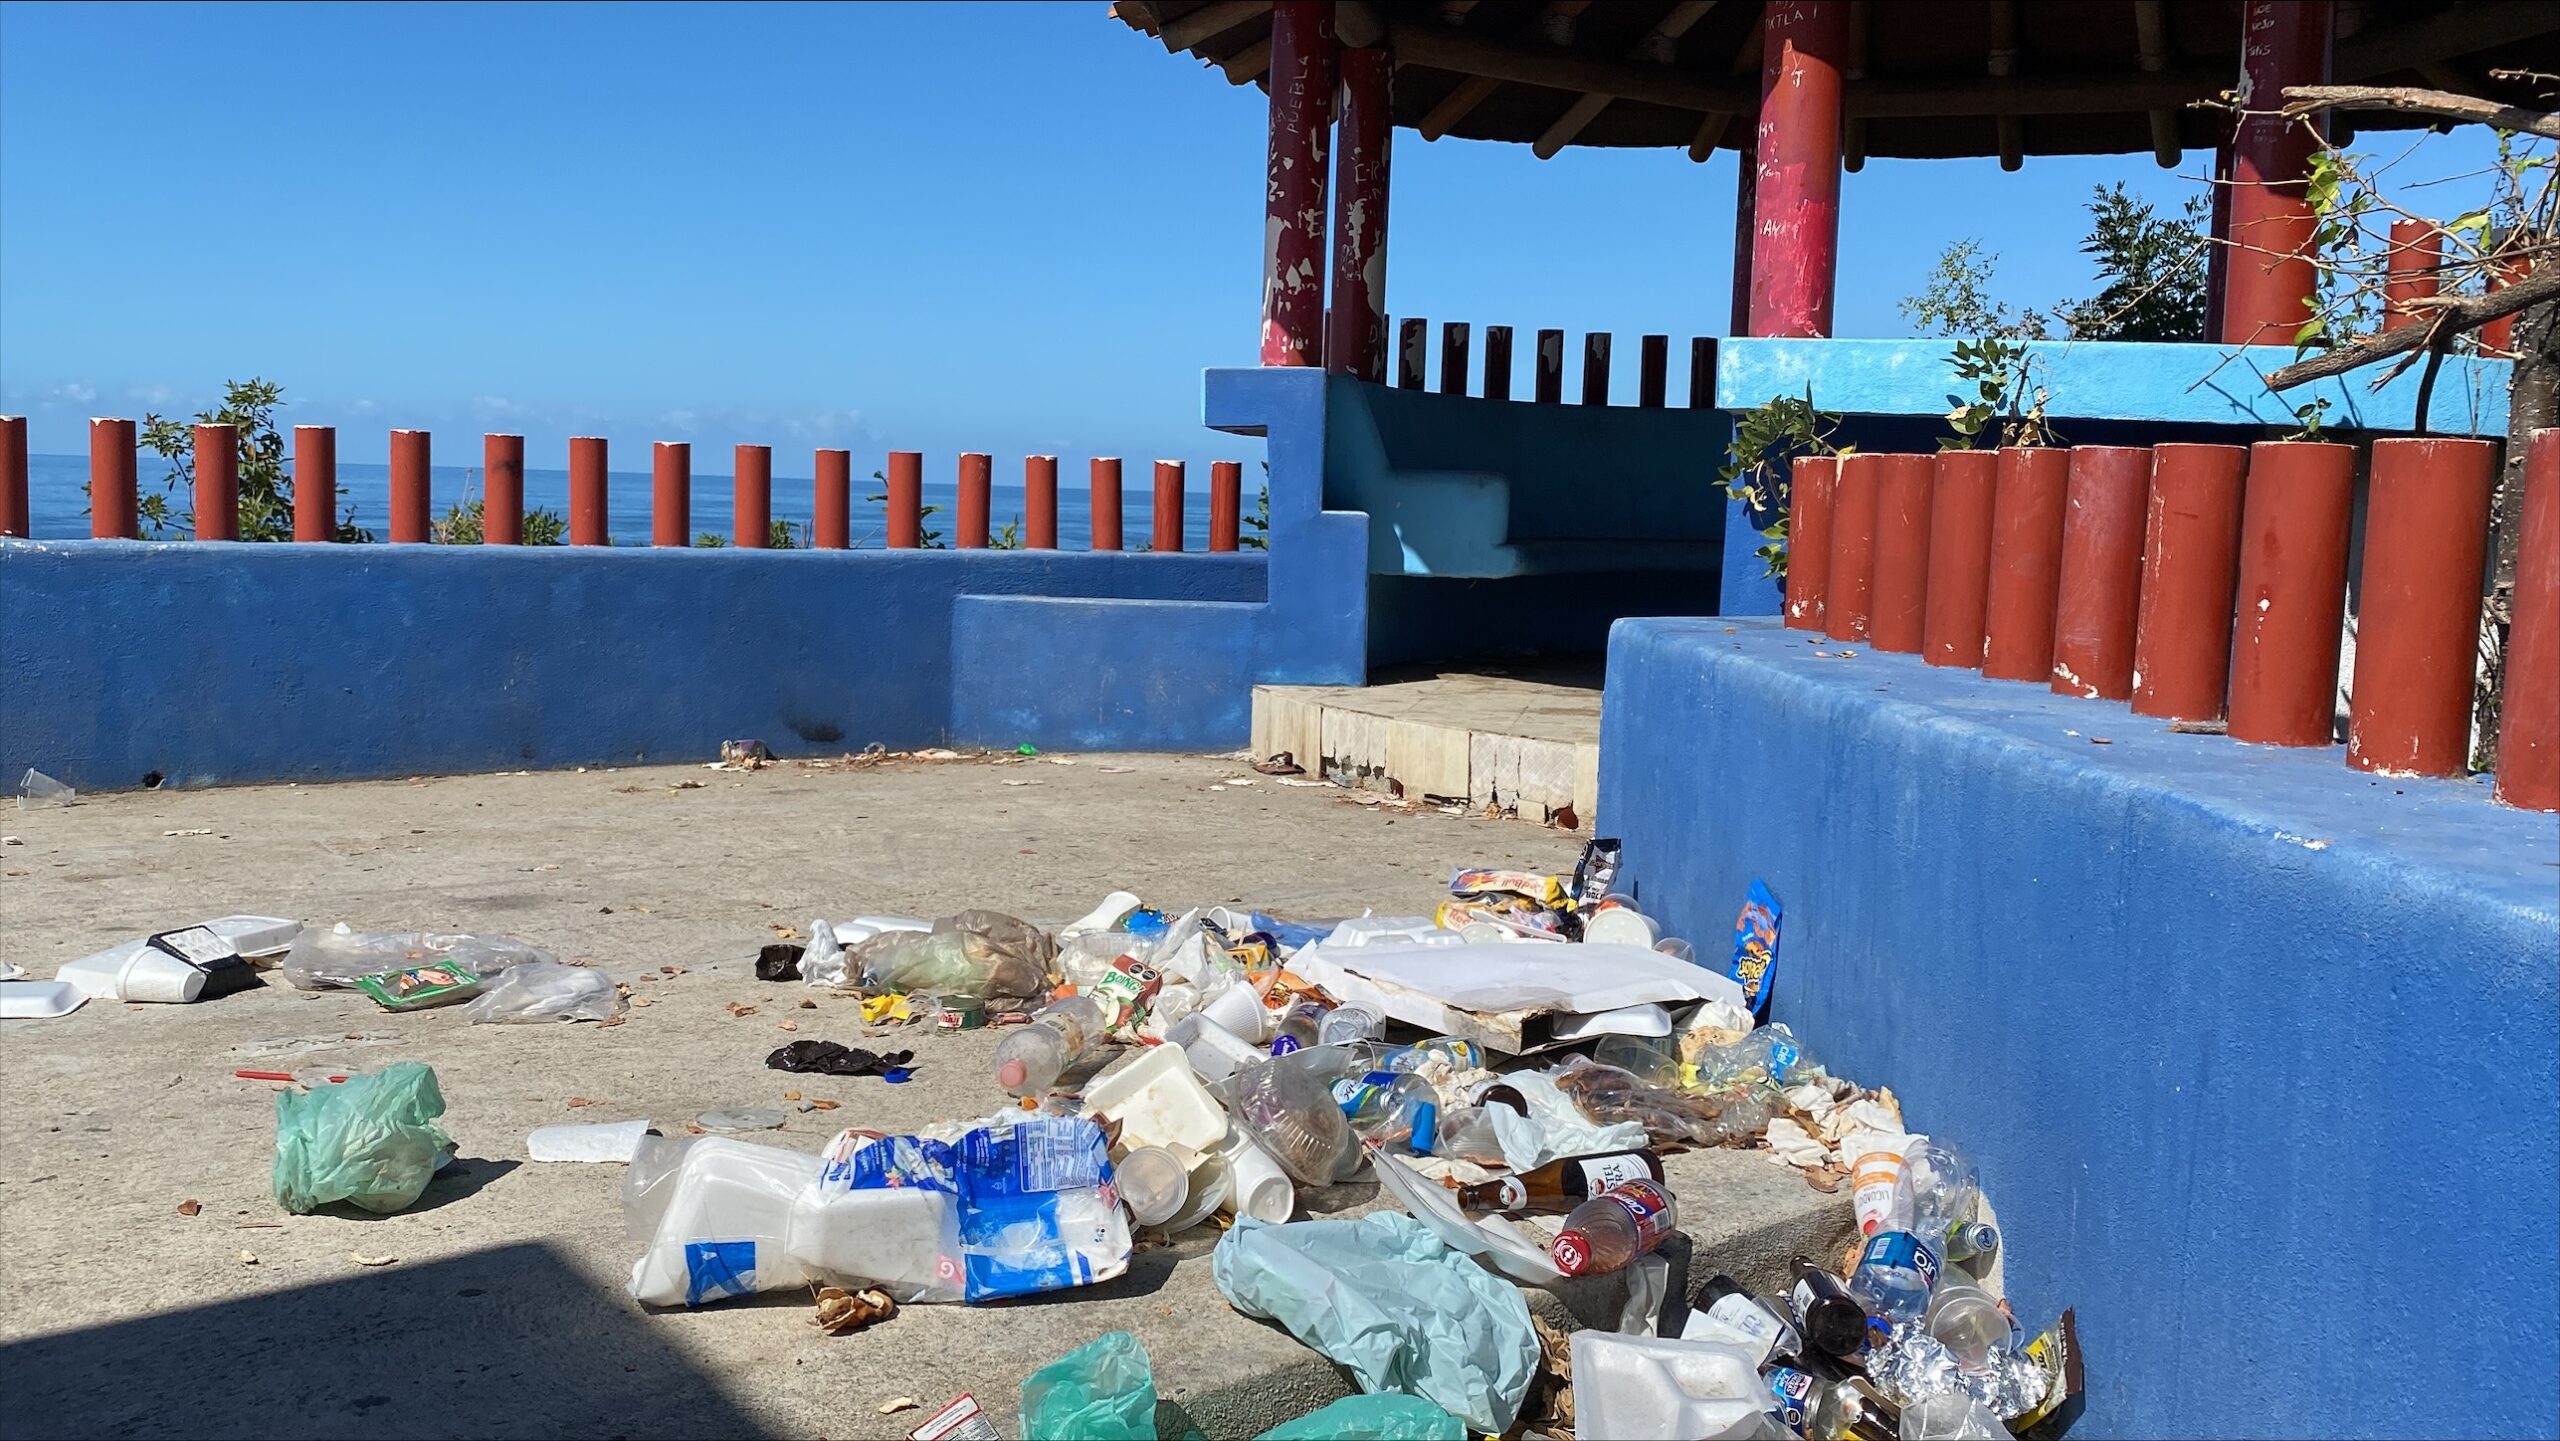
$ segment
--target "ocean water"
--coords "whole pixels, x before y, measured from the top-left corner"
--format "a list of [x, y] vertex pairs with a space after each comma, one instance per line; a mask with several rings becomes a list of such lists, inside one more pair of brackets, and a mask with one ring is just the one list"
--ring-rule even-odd
[[[71, 539], [89, 536], [86, 456], [38, 454], [28, 458], [32, 539]], [[608, 531], [616, 544], [645, 545], [651, 541], [653, 478], [647, 473], [607, 473]], [[384, 537], [388, 528], [388, 466], [340, 463], [340, 513], [352, 508], [356, 524]], [[733, 477], [696, 471], [691, 480], [691, 531], [730, 537], [733, 516]], [[856, 547], [877, 548], [885, 535], [885, 503], [868, 499], [881, 485], [860, 472], [853, 477], [850, 536]], [[1152, 534], [1152, 479], [1146, 467], [1131, 467], [1123, 488], [1123, 540], [1134, 547]], [[814, 480], [776, 476], [772, 483], [772, 518], [791, 523], [805, 545], [814, 507]], [[1068, 488], [1062, 473], [1059, 500], [1059, 546], [1070, 551], [1090, 548], [1090, 506], [1087, 491]], [[431, 511], [439, 519], [452, 504], [480, 493], [480, 468], [437, 466], [430, 471]], [[566, 470], [526, 469], [524, 480], [526, 506], [567, 513], [569, 484]], [[923, 503], [943, 509], [926, 517], [925, 528], [951, 534], [956, 504], [956, 482], [926, 480]], [[998, 531], [1023, 514], [1025, 495], [1019, 483], [991, 486], [990, 530]], [[1185, 496], [1185, 550], [1205, 551], [1208, 540], [1208, 496], [1195, 492]], [[143, 496], [161, 493], [165, 463], [145, 455], [138, 472]], [[188, 509], [193, 498], [183, 494], [172, 499], [173, 512]]]

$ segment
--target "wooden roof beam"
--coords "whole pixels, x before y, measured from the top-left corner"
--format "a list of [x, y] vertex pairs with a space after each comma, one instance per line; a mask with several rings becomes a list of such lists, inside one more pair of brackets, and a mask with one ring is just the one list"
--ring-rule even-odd
[[[1717, 4], [1717, 0], [1682, 0], [1631, 50], [1628, 59], [1660, 66], [1668, 66], [1675, 57], [1678, 40]], [[1605, 92], [1590, 92], [1581, 96], [1533, 143], [1533, 150], [1539, 159], [1551, 158], [1571, 142], [1616, 98]]]
[[1960, 116], [2103, 114], [2182, 106], [2220, 94], [2231, 82], [2220, 67], [2186, 67], [2157, 73], [2055, 74], [2011, 78], [1988, 86], [1979, 80], [1872, 81], [1843, 97], [1846, 113], [1878, 118], [1930, 118]]
[[[1427, 142], [1442, 138], [1498, 88], [1503, 76], [1467, 71], [1458, 66], [1426, 62], [1430, 67], [1458, 71], [1467, 77], [1427, 113], [1417, 128]], [[1568, 23], [1590, 4], [1592, 0], [1551, 0], [1532, 19], [1532, 25], [1542, 25], [1552, 15], [1561, 14]], [[1417, 32], [1413, 26], [1390, 26], [1386, 38], [1398, 66], [1415, 62], [1409, 51], [1410, 37]], [[1444, 0], [1439, 16], [1449, 25], [1457, 27], [1476, 0]], [[1469, 40], [1470, 44], [1486, 44], [1480, 40]]]
[[2474, 3], [2419, 21], [2368, 29], [2335, 44], [2331, 76], [2335, 83], [2347, 84], [2402, 70], [2413, 70], [2474, 52], [2514, 44], [2560, 30], [2560, 22], [2549, 5], [2530, 3], [2496, 4]]
[[1270, 0], [1212, 0], [1196, 9], [1162, 24], [1157, 36], [1168, 50], [1176, 52], [1187, 50], [1269, 12]]
[[[1848, 24], [1848, 52], [1843, 70], [1844, 94], [1864, 78], [1870, 55], [1870, 44], [1873, 16], [1870, 0], [1850, 0]], [[1842, 168], [1851, 174], [1862, 170], [1866, 159], [1867, 123], [1865, 118], [1843, 114], [1841, 125]]]
[[[2147, 74], [2159, 74], [2167, 68], [2166, 12], [2161, 0], [2133, 0], [2140, 69]], [[2182, 151], [2176, 109], [2155, 106], [2146, 112], [2155, 160], [2161, 168], [2174, 170], [2180, 161]]]
[[1390, 24], [1389, 38], [1400, 65], [1418, 65], [1491, 81], [1526, 84], [1579, 93], [1596, 93], [1700, 113], [1715, 111], [1738, 113], [1756, 108], [1756, 96], [1735, 85], [1717, 85], [1653, 66], [1527, 48], [1410, 24]]
[[[1987, 73], [1996, 81], [2013, 78], [2018, 52], [2017, 19], [2017, 0], [1994, 0], [1991, 13], [1991, 40], [1986, 62]], [[2014, 114], [1995, 114], [1996, 145], [2001, 168], [2008, 172], [2018, 171], [2023, 165], [2023, 118]]]
[[1272, 38], [1266, 35], [1233, 56], [1216, 63], [1231, 85], [1247, 85], [1257, 81], [1270, 69]]

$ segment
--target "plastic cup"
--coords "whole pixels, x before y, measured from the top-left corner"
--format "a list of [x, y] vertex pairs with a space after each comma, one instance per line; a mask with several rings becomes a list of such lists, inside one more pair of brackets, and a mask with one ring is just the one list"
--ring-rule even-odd
[[1194, 1014], [1205, 1018], [1226, 1031], [1248, 1042], [1256, 1042], [1265, 1038], [1266, 1011], [1261, 1000], [1249, 985], [1239, 983], [1229, 985], [1201, 1002]]
[[157, 1003], [187, 1003], [197, 999], [207, 983], [207, 972], [154, 948], [145, 946], [127, 961], [115, 981], [115, 998], [130, 1002]]
[[1159, 1225], [1181, 1212], [1188, 1197], [1190, 1181], [1188, 1167], [1168, 1149], [1161, 1146], [1146, 1146], [1130, 1151], [1115, 1164], [1114, 1173], [1119, 1195], [1140, 1225]]
[[1231, 1139], [1226, 1158], [1231, 1190], [1224, 1208], [1237, 1217], [1251, 1217], [1276, 1224], [1287, 1222], [1296, 1210], [1295, 1185], [1278, 1161], [1239, 1128]]
[[1995, 1353], [2009, 1349], [2016, 1336], [2011, 1322], [1989, 1293], [1973, 1285], [1941, 1285], [1929, 1302], [1925, 1324], [1930, 1335], [1950, 1350], [1962, 1367], [1978, 1370], [1988, 1365]]
[[1194, 1164], [1188, 1177], [1188, 1195], [1180, 1210], [1162, 1224], [1161, 1229], [1170, 1234], [1184, 1231], [1203, 1223], [1225, 1208], [1232, 1191], [1232, 1175], [1222, 1149], [1204, 1154]]
[[1585, 943], [1634, 945], [1650, 949], [1661, 937], [1659, 927], [1653, 920], [1627, 904], [1604, 903], [1601, 908], [1595, 910], [1584, 920], [1583, 939]]
[[1268, 1060], [1268, 1054], [1198, 1012], [1176, 1023], [1167, 1033], [1167, 1040], [1180, 1045], [1193, 1070], [1204, 1079], [1213, 1083], [1224, 1082], [1242, 1068]]

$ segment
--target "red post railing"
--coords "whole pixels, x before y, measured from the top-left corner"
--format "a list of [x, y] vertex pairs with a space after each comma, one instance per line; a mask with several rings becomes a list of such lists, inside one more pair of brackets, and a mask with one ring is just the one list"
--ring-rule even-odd
[[200, 541], [212, 540], [233, 541], [239, 540], [239, 432], [232, 424], [198, 424], [193, 427], [194, 483], [194, 538]]
[[1024, 545], [1032, 549], [1055, 550], [1058, 544], [1058, 458], [1052, 454], [1025, 457], [1025, 500]]
[[1563, 390], [1565, 332], [1560, 329], [1541, 329], [1537, 331], [1533, 365], [1533, 398], [1535, 402], [1545, 404], [1561, 403]]
[[1095, 458], [1090, 462], [1089, 477], [1090, 516], [1090, 549], [1097, 551], [1120, 551], [1123, 547], [1123, 484], [1122, 461], [1117, 458]]
[[2058, 574], [2050, 684], [2056, 693], [2121, 701], [2131, 696], [2145, 522], [2152, 457], [2148, 447], [2078, 446], [2070, 451], [2066, 509]]
[[2346, 760], [2350, 767], [2366, 771], [2441, 776], [2467, 775], [2482, 608], [2482, 581], [2499, 445], [2483, 439], [2379, 439], [2372, 445]]
[[431, 539], [431, 433], [421, 430], [393, 430], [389, 438], [389, 539], [396, 543], [425, 543]]
[[659, 547], [688, 547], [691, 543], [690, 496], [690, 442], [660, 442], [653, 444], [652, 545]]
[[2351, 446], [2300, 442], [2253, 444], [2243, 507], [2235, 636], [2227, 729], [2234, 739], [2297, 747], [2329, 745], [2333, 737], [2344, 608], [2355, 453]]
[[336, 502], [337, 495], [335, 427], [297, 425], [294, 429], [293, 495], [294, 499], [294, 541], [312, 543], [333, 541], [337, 532]]
[[885, 547], [895, 549], [920, 548], [922, 544], [922, 454], [915, 451], [890, 451], [886, 463], [886, 524]]
[[611, 545], [608, 505], [609, 472], [607, 439], [599, 437], [572, 437], [569, 442], [570, 513], [570, 543], [581, 546]]
[[1374, 383], [1386, 378], [1386, 259], [1392, 140], [1392, 59], [1383, 46], [1340, 49], [1341, 106], [1337, 126], [1330, 305], [1326, 306], [1326, 368]]
[[1825, 634], [1836, 640], [1864, 640], [1870, 635], [1875, 536], [1879, 475], [1876, 455], [1852, 454], [1840, 460], [1834, 496], [1825, 609]]
[[850, 546], [851, 459], [849, 450], [821, 448], [815, 451], [812, 545], [821, 549], [844, 549]]
[[1869, 629], [1871, 642], [1878, 651], [1918, 654], [1923, 648], [1934, 468], [1928, 455], [1891, 454], [1875, 456], [1876, 492], [1873, 577]]
[[1240, 543], [1242, 466], [1240, 462], [1220, 461], [1211, 463], [1210, 530], [1208, 549], [1214, 553], [1238, 552]]
[[484, 436], [484, 468], [482, 529], [484, 544], [522, 544], [522, 524], [524, 515], [523, 474], [524, 437], [517, 435], [488, 434]]
[[771, 539], [771, 494], [772, 450], [767, 444], [736, 444], [733, 454], [733, 543], [740, 548], [769, 548]]
[[1923, 657], [1931, 665], [1975, 670], [1984, 663], [1984, 643], [1998, 460], [1995, 452], [1965, 450], [1939, 452], [1933, 459], [1935, 473], [1930, 531], [1928, 595], [1924, 620]]
[[1609, 403], [1612, 335], [1608, 332], [1593, 332], [1585, 334], [1581, 395], [1581, 404], [1605, 406]]
[[1669, 336], [1659, 334], [1648, 334], [1640, 337], [1638, 405], [1643, 408], [1663, 408], [1667, 403]]
[[1986, 596], [1984, 676], [1995, 679], [2049, 683], [2053, 656], [2054, 620], [2068, 474], [2067, 452], [2054, 448], [2018, 447], [1998, 451], [1990, 574]]
[[1513, 328], [1505, 325], [1486, 325], [1484, 334], [1482, 395], [1485, 399], [1506, 400], [1510, 398], [1513, 367]]
[[1184, 548], [1184, 507], [1185, 463], [1177, 460], [1158, 460], [1154, 465], [1153, 480], [1151, 550], [1160, 553], [1180, 553]]
[[2524, 809], [2560, 812], [2560, 427], [2534, 431], [2527, 463], [2510, 627], [2507, 640], [2494, 790], [2497, 800]]
[[2288, 345], [2308, 318], [2318, 276], [2311, 250], [2316, 220], [2306, 197], [2309, 159], [2319, 140], [2321, 117], [2315, 114], [2307, 123], [2280, 114], [2283, 88], [2326, 83], [2330, 59], [2332, 5], [2294, 0], [2245, 0], [2243, 24], [2242, 93], [2249, 97], [2237, 129], [2229, 209], [2232, 246], [2225, 282], [2221, 343]]
[[990, 539], [991, 484], [991, 456], [972, 452], [959, 455], [957, 465], [957, 496], [954, 546], [960, 549], [986, 549]]
[[1826, 337], [1832, 328], [1840, 192], [1843, 71], [1851, 40], [1849, 5], [1836, 0], [1763, 6], [1761, 23], [1761, 100], [1756, 137], [1749, 335], [1764, 337]]
[[2384, 295], [2386, 328], [2393, 328], [2419, 318], [2419, 312], [2410, 306], [2411, 301], [2435, 296], [2440, 289], [2441, 235], [2437, 227], [2420, 219], [2393, 220], [2389, 228]]
[[0, 416], [0, 536], [27, 538], [31, 532], [27, 422], [24, 416]]
[[2213, 721], [2225, 716], [2234, 620], [2240, 534], [2248, 452], [2240, 446], [2170, 443], [2154, 446], [2135, 637], [2131, 709], [2137, 714], [2174, 720]]
[[1428, 320], [1417, 317], [1407, 317], [1399, 322], [1397, 332], [1397, 358], [1396, 387], [1406, 389], [1420, 389], [1424, 387], [1429, 331]]
[[1441, 364], [1438, 389], [1442, 395], [1466, 395], [1471, 367], [1470, 356], [1471, 326], [1466, 322], [1449, 321], [1443, 324], [1441, 342]]
[[136, 538], [138, 534], [138, 490], [135, 422], [122, 418], [92, 418], [90, 436], [90, 489], [91, 533], [93, 538]]
[[1826, 623], [1833, 521], [1840, 461], [1829, 456], [1804, 456], [1792, 462], [1788, 514], [1788, 568], [1783, 609], [1785, 627], [1822, 633]]

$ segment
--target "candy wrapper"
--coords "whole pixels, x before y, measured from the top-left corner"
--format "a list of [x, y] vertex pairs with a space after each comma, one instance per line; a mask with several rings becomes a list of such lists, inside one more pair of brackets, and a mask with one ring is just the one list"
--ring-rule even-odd
[[1782, 906], [1764, 882], [1754, 879], [1736, 923], [1732, 955], [1728, 975], [1743, 987], [1747, 1005], [1754, 1014], [1764, 1013], [1770, 991], [1778, 946]]
[[1541, 909], [1555, 909], [1564, 906], [1568, 899], [1564, 880], [1562, 876], [1486, 868], [1457, 870], [1450, 882], [1450, 895], [1459, 900], [1495, 900], [1518, 897]]
[[2078, 1400], [2084, 1390], [2083, 1355], [2077, 1338], [2075, 1311], [2066, 1308], [2054, 1324], [2023, 1347], [2020, 1354], [2035, 1364], [2047, 1380], [2042, 1398], [2020, 1413], [2008, 1415], [2011, 1431], [2023, 1436], [2042, 1427], [2042, 1434], [2059, 1435], [2079, 1409]]

